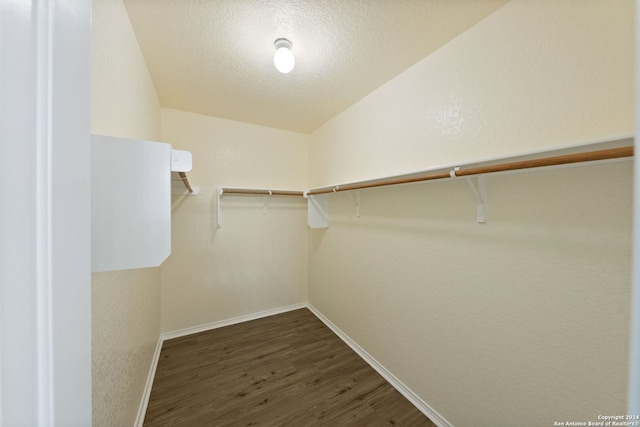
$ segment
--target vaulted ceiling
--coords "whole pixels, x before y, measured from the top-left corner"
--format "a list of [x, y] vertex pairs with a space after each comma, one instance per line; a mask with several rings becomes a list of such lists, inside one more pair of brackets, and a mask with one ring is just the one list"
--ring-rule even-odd
[[[509, 0], [123, 0], [129, 15], [162, 106], [250, 123], [308, 133], [466, 30], [505, 4]], [[281, 36], [292, 41], [296, 65], [290, 74], [280, 74], [273, 65], [274, 41]]]

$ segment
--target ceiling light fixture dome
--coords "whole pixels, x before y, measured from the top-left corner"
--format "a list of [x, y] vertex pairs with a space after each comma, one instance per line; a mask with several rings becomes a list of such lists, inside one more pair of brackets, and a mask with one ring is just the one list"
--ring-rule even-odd
[[295, 63], [295, 59], [291, 51], [292, 43], [288, 39], [280, 38], [275, 40], [274, 44], [276, 48], [276, 51], [274, 55], [274, 62], [276, 69], [282, 73], [289, 73], [294, 67]]

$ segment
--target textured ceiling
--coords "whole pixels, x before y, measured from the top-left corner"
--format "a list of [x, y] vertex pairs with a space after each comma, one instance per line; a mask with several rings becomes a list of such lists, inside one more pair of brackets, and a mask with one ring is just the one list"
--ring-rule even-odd
[[[245, 122], [308, 133], [505, 4], [509, 0], [124, 0], [162, 106]], [[280, 74], [273, 65], [274, 41], [281, 36], [291, 40], [296, 62], [294, 70], [288, 74]]]

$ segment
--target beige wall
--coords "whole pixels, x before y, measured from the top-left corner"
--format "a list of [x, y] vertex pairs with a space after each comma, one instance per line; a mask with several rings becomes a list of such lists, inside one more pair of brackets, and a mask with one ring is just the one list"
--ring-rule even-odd
[[[92, 274], [92, 308], [93, 426], [132, 426], [135, 420], [160, 330], [160, 268], [154, 268]], [[120, 0], [93, 0], [92, 118], [92, 133], [131, 138], [158, 140], [160, 129], [160, 106], [124, 6]]]
[[216, 189], [217, 185], [298, 189], [423, 169], [428, 167], [561, 146], [633, 130], [633, 4], [632, 0], [538, 1], [515, 0], [315, 131], [310, 136], [172, 110], [161, 109], [121, 0], [94, 0], [92, 133], [157, 140], [193, 152], [194, 170], [188, 177], [202, 192], [195, 197], [172, 196], [172, 255], [160, 268], [93, 274], [92, 282], [94, 426], [133, 424], [158, 334], [307, 301], [311, 303], [455, 426], [552, 425], [555, 420], [595, 420], [598, 414], [625, 413], [631, 230], [631, 164], [626, 162], [488, 177], [487, 224], [476, 225], [473, 201], [463, 182], [433, 183], [364, 191], [360, 219], [347, 195], [332, 195], [330, 229], [306, 230], [306, 201], [272, 197], [264, 216], [262, 197], [223, 198], [223, 227], [216, 228]]
[[[309, 301], [455, 427], [510, 425], [543, 426], [558, 421], [595, 421], [600, 413], [625, 413], [630, 280], [632, 165], [625, 162], [488, 177], [487, 224], [476, 225], [473, 198], [461, 180], [363, 191], [361, 218], [356, 218], [353, 203], [343, 194], [331, 196], [330, 229], [309, 231]], [[410, 171], [446, 164], [561, 146], [633, 130], [633, 1], [513, 1], [462, 35], [321, 127], [310, 136], [310, 185], [317, 186]]]
[[434, 166], [470, 161], [567, 145], [611, 134], [633, 132], [633, 0], [596, 0], [528, 1], [514, 0], [475, 26], [372, 93], [312, 133], [310, 179], [311, 187], [416, 171]]
[[92, 112], [91, 121], [92, 133], [126, 138], [160, 140], [160, 105], [150, 76], [122, 0], [93, 0], [92, 44]]
[[193, 170], [189, 175], [190, 182], [202, 189], [198, 196], [173, 195], [172, 200], [172, 254], [161, 267], [162, 285], [162, 332], [170, 332], [307, 301], [307, 268], [306, 200], [302, 198], [272, 197], [263, 216], [263, 196], [226, 196], [222, 200], [223, 222], [222, 228], [216, 228], [216, 188], [220, 186], [283, 189], [305, 189], [307, 184], [308, 135], [285, 131], [169, 109], [162, 109], [162, 140], [172, 144], [175, 149], [189, 150], [193, 155]]

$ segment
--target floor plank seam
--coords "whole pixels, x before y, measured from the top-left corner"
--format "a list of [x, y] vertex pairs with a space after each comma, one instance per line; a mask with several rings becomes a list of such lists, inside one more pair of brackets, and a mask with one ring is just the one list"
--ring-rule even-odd
[[[147, 410], [136, 421], [136, 427], [175, 425], [253, 425], [253, 419], [260, 416], [272, 417], [271, 421], [260, 425], [309, 425], [347, 425], [355, 422], [361, 425], [392, 425], [403, 419], [408, 422], [412, 407], [424, 420], [415, 419], [408, 425], [436, 425], [440, 427], [452, 426], [410, 390], [309, 303], [305, 303], [301, 308], [292, 306], [232, 319], [182, 331], [197, 331], [187, 334], [163, 334], [158, 338], [161, 350], [152, 367], [155, 377], [143, 396], [140, 411]], [[312, 399], [320, 399], [319, 403], [307, 403], [303, 419], [287, 417], [277, 405], [288, 405], [290, 411], [300, 411], [296, 406], [301, 397]], [[387, 401], [394, 392], [407, 403], [401, 413]], [[246, 348], [239, 350], [227, 344], [241, 331]], [[197, 372], [189, 376], [187, 382], [171, 385], [171, 381], [177, 381], [190, 364]], [[279, 329], [282, 319], [288, 319], [295, 331], [283, 335]], [[337, 354], [326, 359], [318, 358], [327, 348], [328, 342], [332, 348], [338, 347]], [[372, 380], [362, 376], [368, 369], [381, 380]], [[311, 367], [311, 373], [300, 373], [295, 365]], [[291, 359], [288, 366], [277, 366], [282, 357]], [[175, 419], [176, 423], [162, 421], [163, 417]], [[203, 400], [202, 393], [217, 397]], [[308, 313], [314, 320], [307, 320], [303, 312]], [[210, 376], [219, 375], [212, 384]], [[324, 337], [319, 343], [316, 335]], [[261, 366], [270, 366], [265, 372]], [[206, 421], [215, 418], [215, 424]], [[162, 413], [162, 405], [168, 405]]]

